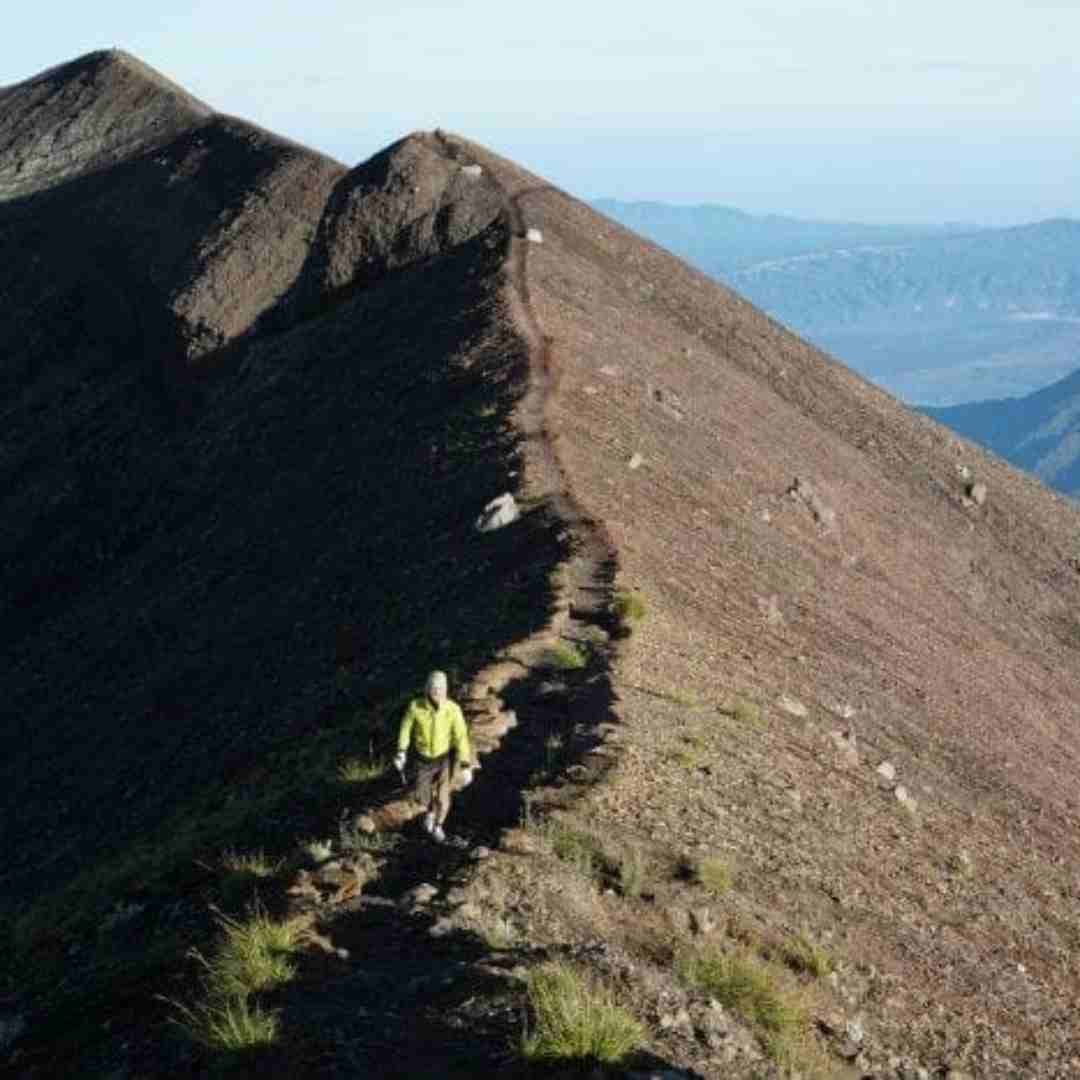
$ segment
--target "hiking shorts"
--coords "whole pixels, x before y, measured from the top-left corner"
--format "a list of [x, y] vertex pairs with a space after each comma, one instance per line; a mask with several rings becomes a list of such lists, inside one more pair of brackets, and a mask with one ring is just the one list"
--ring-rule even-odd
[[418, 764], [414, 794], [415, 799], [427, 809], [435, 812], [437, 821], [440, 825], [448, 814], [450, 806], [451, 782], [454, 761], [452, 751], [435, 758], [428, 759], [420, 758]]

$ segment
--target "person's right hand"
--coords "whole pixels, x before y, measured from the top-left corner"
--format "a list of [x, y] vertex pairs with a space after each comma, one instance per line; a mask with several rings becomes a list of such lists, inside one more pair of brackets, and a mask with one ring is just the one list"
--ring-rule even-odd
[[405, 750], [399, 750], [393, 760], [394, 767], [399, 772], [403, 772], [406, 765], [407, 755]]

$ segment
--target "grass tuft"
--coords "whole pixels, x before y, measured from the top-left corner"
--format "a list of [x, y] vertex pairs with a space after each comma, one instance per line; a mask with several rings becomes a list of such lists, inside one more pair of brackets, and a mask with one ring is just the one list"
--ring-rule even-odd
[[715, 947], [707, 947], [699, 951], [686, 951], [676, 958], [676, 970], [684, 982], [709, 994], [758, 1029], [770, 1054], [779, 1056], [785, 1043], [796, 1038], [806, 1023], [806, 1013], [800, 999], [780, 985], [773, 970], [748, 952], [726, 953]]
[[735, 699], [731, 706], [722, 711], [744, 726], [757, 728], [762, 725], [763, 717], [760, 705], [745, 698], [740, 697]]
[[612, 604], [612, 610], [623, 626], [630, 630], [646, 616], [647, 607], [644, 597], [636, 591], [622, 590], [615, 594]]
[[835, 966], [832, 958], [824, 947], [812, 941], [802, 934], [798, 934], [787, 939], [780, 948], [779, 954], [784, 963], [795, 972], [808, 974], [816, 978], [823, 978], [831, 973]]
[[571, 642], [560, 641], [546, 650], [544, 656], [544, 666], [560, 670], [579, 670], [585, 668], [587, 663], [587, 657], [585, 651], [581, 646]]
[[338, 780], [344, 785], [350, 785], [367, 783], [379, 778], [386, 772], [387, 764], [386, 760], [382, 758], [371, 758], [351, 757], [344, 760], [339, 766], [337, 772]]
[[271, 1045], [277, 1041], [279, 1034], [278, 1013], [264, 1010], [258, 1003], [252, 1003], [245, 998], [210, 999], [192, 1007], [163, 998], [175, 1008], [175, 1015], [169, 1019], [191, 1040], [211, 1050], [235, 1053]]
[[618, 873], [620, 890], [624, 896], [631, 898], [639, 898], [645, 890], [648, 877], [648, 862], [644, 853], [639, 846], [632, 845], [618, 858]]
[[522, 1054], [527, 1061], [536, 1063], [573, 1062], [616, 1065], [642, 1044], [645, 1038], [644, 1028], [629, 1012], [615, 1004], [610, 992], [563, 964], [550, 964], [533, 970], [527, 980], [528, 995], [534, 1021], [532, 1030], [525, 1033], [522, 1040]]
[[204, 968], [206, 989], [210, 998], [217, 999], [244, 997], [289, 982], [296, 971], [289, 957], [299, 949], [299, 925], [293, 921], [276, 922], [264, 910], [258, 910], [244, 922], [224, 916], [218, 919], [223, 934], [210, 958], [195, 950], [191, 954]]
[[694, 882], [702, 886], [714, 896], [719, 897], [727, 893], [732, 888], [732, 876], [730, 868], [724, 860], [714, 856], [707, 856], [690, 860], [683, 865], [684, 873]]

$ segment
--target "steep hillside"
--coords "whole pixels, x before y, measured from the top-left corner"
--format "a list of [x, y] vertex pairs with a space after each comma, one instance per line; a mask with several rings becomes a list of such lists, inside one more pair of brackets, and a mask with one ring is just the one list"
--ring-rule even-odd
[[[533, 1068], [521, 1031], [544, 1031], [535, 973], [555, 961], [599, 984], [637, 1021], [621, 1070], [675, 1076], [1067, 1076], [1075, 1066], [1080, 950], [1078, 512], [1067, 502], [878, 391], [709, 279], [515, 165], [444, 133], [411, 136], [353, 170], [209, 111], [110, 159], [51, 171], [1, 202], [4, 459], [3, 550], [8, 718], [1, 731], [7, 867], [0, 879], [9, 943], [0, 1026], [8, 1071], [17, 1076], [204, 1075], [219, 1067], [276, 1076], [510, 1076]], [[449, 668], [485, 766], [450, 818], [469, 845], [436, 847], [408, 823], [415, 814], [383, 757], [403, 702], [433, 665]], [[277, 1014], [273, 1038], [244, 1051], [171, 1037], [214, 1004], [206, 966], [231, 930], [262, 918], [287, 928], [288, 965], [231, 1001], [244, 1016]], [[188, 99], [123, 54], [102, 54], [3, 92], [82, 102], [91, 134], [107, 132], [115, 94], [166, 94], [178, 116]], [[17, 147], [56, 143], [56, 116], [25, 106]], [[492, 532], [476, 528], [489, 499], [514, 493], [522, 517]], [[564, 1046], [566, 1067], [591, 1072], [598, 1060]]]
[[992, 450], [1015, 465], [1033, 473], [1050, 486], [1075, 497], [1080, 491], [1080, 428], [1076, 419], [1080, 413], [1080, 371], [1026, 397], [983, 401], [939, 409], [926, 409], [927, 414], [972, 440]]

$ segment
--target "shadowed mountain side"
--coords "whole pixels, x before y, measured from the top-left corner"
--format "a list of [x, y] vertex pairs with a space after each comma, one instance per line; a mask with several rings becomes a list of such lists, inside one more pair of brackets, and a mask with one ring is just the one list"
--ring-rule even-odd
[[[3, 891], [42, 887], [47, 873], [65, 879], [86, 860], [150, 836], [163, 815], [264, 749], [323, 724], [336, 698], [335, 644], [342, 624], [355, 626], [346, 664], [362, 698], [375, 700], [404, 691], [452, 645], [455, 657], [484, 657], [547, 619], [546, 578], [560, 551], [543, 514], [527, 516], [525, 529], [479, 537], [471, 524], [488, 498], [516, 487], [516, 436], [504, 421], [523, 389], [524, 351], [506, 322], [498, 292], [503, 236], [494, 227], [446, 257], [388, 279], [314, 324], [247, 351], [237, 365], [208, 382], [199, 417], [180, 432], [152, 421], [123, 373], [97, 377], [94, 408], [55, 408], [40, 416], [36, 460], [6, 491], [5, 519], [20, 525], [3, 550], [10, 640], [5, 682], [11, 720], [3, 729], [4, 842], [12, 853]], [[85, 766], [110, 761], [107, 772]]]
[[[943, 1052], [925, 1018], [932, 1002], [951, 1002], [946, 1008], [987, 1010], [994, 1030], [980, 1035], [983, 1052], [1003, 1053], [1045, 1022], [1045, 1047], [1068, 1050], [1061, 979], [1077, 990], [1080, 971], [1068, 963], [1071, 874], [1080, 863], [1075, 777], [1080, 769], [1080, 576], [1074, 571], [1080, 512], [1036, 482], [933, 424], [802, 342], [731, 293], [531, 175], [474, 147], [469, 152], [499, 175], [542, 238], [528, 253], [528, 293], [549, 340], [560, 387], [550, 414], [558, 452], [584, 509], [609, 526], [620, 556], [620, 581], [647, 596], [651, 611], [615, 682], [619, 711], [645, 741], [661, 745], [692, 723], [671, 701], [721, 702], [740, 692], [776, 717], [768, 733], [732, 732], [702, 778], [685, 785], [667, 767], [641, 771], [630, 760], [596, 812], [662, 829], [682, 822], [681, 842], [716, 843], [716, 831], [774, 927], [799, 926], [809, 919], [844, 936], [854, 952], [913, 987], [882, 1024], [900, 1041]], [[942, 858], [974, 847], [1003, 894], [1001, 911], [991, 916], [985, 893], [961, 899], [921, 893]], [[1009, 990], [987, 1001], [988, 969], [1005, 933], [1013, 960], [1038, 973], [1028, 997]], [[907, 816], [872, 767], [884, 759], [897, 766], [918, 814]], [[727, 791], [730, 802], [710, 828], [693, 829], [707, 793]], [[984, 504], [967, 499], [962, 464], [989, 490]], [[836, 741], [846, 732], [865, 764], [852, 772]], [[958, 929], [947, 947], [929, 942], [944, 918]], [[1030, 889], [1046, 891], [1033, 908]]]

